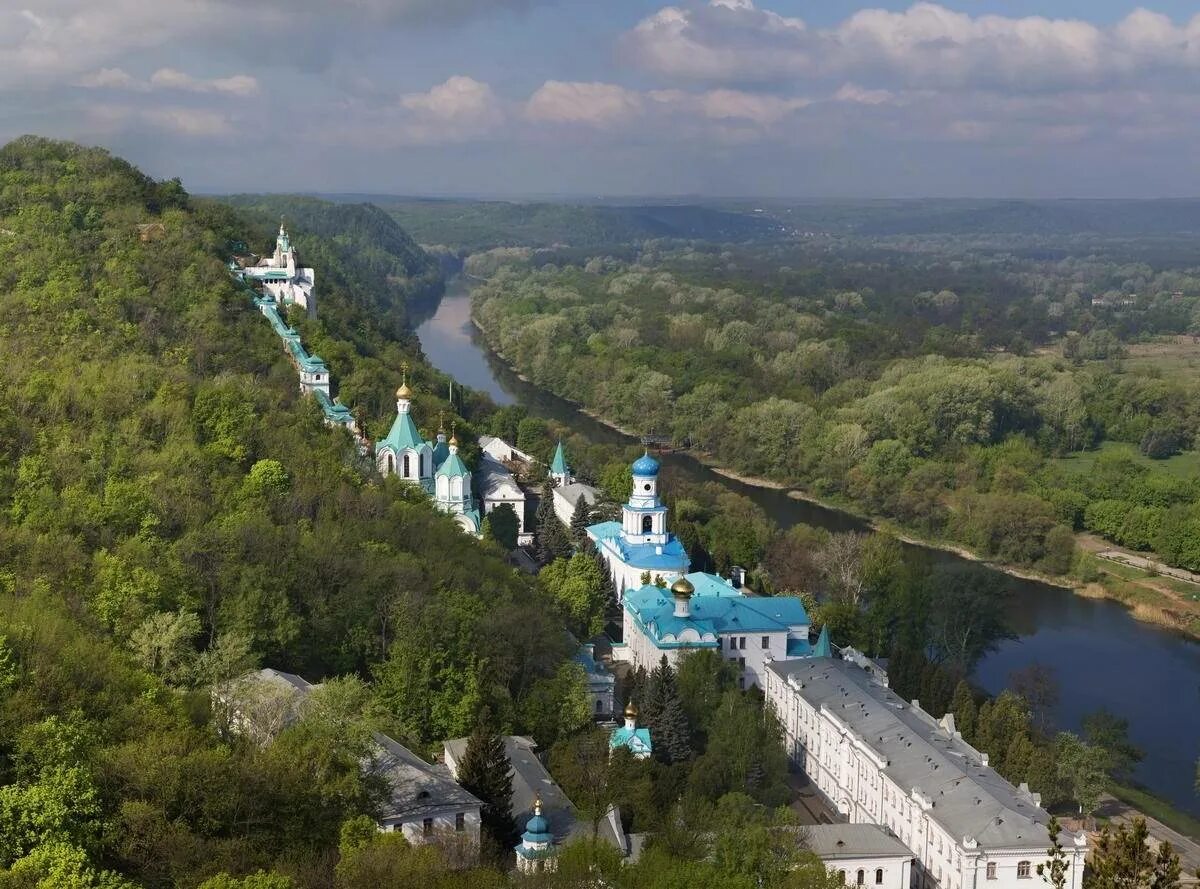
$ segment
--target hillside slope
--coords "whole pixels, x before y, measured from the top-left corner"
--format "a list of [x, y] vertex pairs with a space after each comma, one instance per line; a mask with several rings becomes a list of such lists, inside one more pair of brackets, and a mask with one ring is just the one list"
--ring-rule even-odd
[[[418, 748], [468, 728], [482, 703], [518, 729], [520, 707], [564, 657], [561, 631], [531, 585], [508, 568], [497, 551], [466, 539], [423, 498], [371, 480], [343, 431], [325, 428], [314, 403], [298, 395], [294, 373], [269, 327], [231, 283], [223, 263], [229, 242], [259, 236], [230, 209], [190, 199], [177, 182], [156, 183], [103, 151], [25, 137], [0, 151], [0, 495], [0, 886], [125, 885], [108, 870], [149, 886], [194, 886], [211, 873], [278, 866], [298, 876], [298, 885], [327, 885], [341, 821], [373, 809], [373, 787], [358, 775], [364, 734], [346, 730], [368, 717]], [[202, 688], [260, 663], [300, 672], [312, 679], [350, 671], [380, 675], [372, 710], [362, 686], [346, 685], [333, 722], [306, 718], [268, 749], [227, 743], [208, 720]], [[386, 367], [362, 391], [395, 389], [399, 361], [418, 357], [369, 323], [360, 337], [378, 351], [373, 357], [317, 326], [334, 368]], [[413, 375], [419, 386], [430, 372], [418, 362]]]

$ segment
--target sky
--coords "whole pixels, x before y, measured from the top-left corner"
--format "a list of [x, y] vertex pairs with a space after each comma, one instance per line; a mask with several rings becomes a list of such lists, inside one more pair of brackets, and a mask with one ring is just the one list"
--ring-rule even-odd
[[1200, 15], [1194, 2], [1159, 0], [1142, 7], [1109, 0], [970, 0], [845, 2], [838, 0], [0, 0], [0, 141], [29, 132], [105, 146], [158, 177], [179, 176], [193, 192], [278, 191], [510, 196], [1008, 197], [1179, 197], [1200, 195]]

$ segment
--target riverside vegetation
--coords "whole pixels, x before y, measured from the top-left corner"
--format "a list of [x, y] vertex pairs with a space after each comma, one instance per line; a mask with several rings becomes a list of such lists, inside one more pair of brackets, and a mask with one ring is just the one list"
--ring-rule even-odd
[[[643, 244], [634, 260], [599, 256], [580, 262], [557, 251], [508, 250], [467, 260], [491, 278], [474, 291], [474, 313], [489, 343], [532, 382], [583, 405], [616, 425], [668, 435], [678, 445], [696, 448], [736, 471], [782, 483], [888, 520], [921, 538], [960, 544], [988, 559], [1093, 581], [1097, 568], [1076, 551], [1076, 533], [1089, 531], [1124, 547], [1153, 552], [1170, 565], [1200, 570], [1200, 478], [1192, 452], [1200, 424], [1200, 376], [1192, 365], [1163, 366], [1127, 358], [1139, 338], [1200, 333], [1200, 273], [1095, 257], [1034, 260], [958, 242], [873, 243], [830, 238], [784, 245], [723, 246]], [[1177, 625], [1200, 630], [1200, 615], [1182, 608]], [[1083, 466], [1068, 457], [1082, 452], [1096, 455]]]

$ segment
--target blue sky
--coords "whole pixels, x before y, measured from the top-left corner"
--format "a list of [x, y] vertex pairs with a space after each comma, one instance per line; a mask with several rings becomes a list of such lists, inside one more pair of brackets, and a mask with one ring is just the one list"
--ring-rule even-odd
[[1200, 170], [1191, 147], [1200, 135], [1200, 14], [1179, 0], [1161, 0], [1142, 7], [1105, 0], [959, 0], [867, 3], [784, 0], [66, 0], [40, 0], [36, 5], [0, 7], [0, 138], [34, 132], [107, 146], [159, 176], [178, 175], [195, 191], [272, 190], [511, 195], [757, 195], [810, 197], [971, 196], [1179, 196], [1200, 194]]

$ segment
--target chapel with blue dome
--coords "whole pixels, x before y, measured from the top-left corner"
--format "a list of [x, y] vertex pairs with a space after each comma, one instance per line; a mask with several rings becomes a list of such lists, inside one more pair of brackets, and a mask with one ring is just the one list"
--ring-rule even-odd
[[667, 578], [688, 572], [690, 560], [684, 547], [668, 530], [667, 521], [668, 510], [659, 497], [659, 463], [647, 451], [631, 465], [633, 488], [629, 500], [622, 508], [621, 521], [603, 522], [589, 527], [586, 532], [608, 564], [619, 602], [623, 598], [625, 590], [641, 588], [644, 574], [649, 573], [652, 581], [658, 577]]
[[557, 851], [555, 844], [555, 839], [548, 820], [542, 813], [542, 804], [540, 796], [535, 798], [533, 815], [527, 822], [519, 844], [514, 849], [518, 871], [525, 873], [535, 873], [555, 870]]

